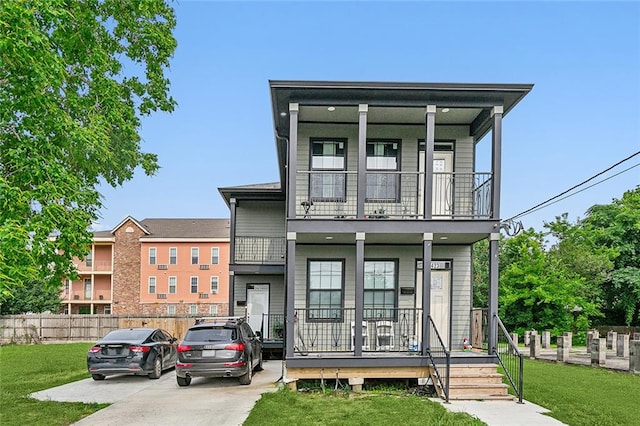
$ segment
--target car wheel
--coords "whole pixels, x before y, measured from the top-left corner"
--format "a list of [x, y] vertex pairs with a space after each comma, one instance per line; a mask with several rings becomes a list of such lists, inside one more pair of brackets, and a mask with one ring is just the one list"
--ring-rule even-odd
[[255, 371], [262, 371], [264, 369], [263, 366], [263, 357], [261, 353], [260, 356], [259, 361], [255, 369]]
[[191, 378], [189, 377], [182, 377], [176, 376], [177, 382], [180, 387], [184, 387], [189, 386], [191, 382]]
[[162, 361], [160, 356], [159, 355], [155, 357], [153, 367], [153, 371], [147, 376], [151, 379], [159, 379], [162, 373]]
[[92, 376], [93, 380], [98, 381], [100, 381], [105, 380], [105, 376], [101, 374], [92, 374]]
[[250, 385], [252, 380], [252, 359], [250, 359], [248, 364], [248, 368], [247, 373], [239, 377], [239, 381], [241, 385]]

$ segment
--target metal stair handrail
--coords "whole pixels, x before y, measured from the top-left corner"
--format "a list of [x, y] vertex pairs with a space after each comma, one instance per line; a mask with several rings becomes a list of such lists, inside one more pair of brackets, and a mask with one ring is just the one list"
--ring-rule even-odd
[[[519, 403], [523, 403], [523, 355], [519, 350], [517, 346], [510, 336], [500, 318], [495, 313], [494, 317], [496, 320], [498, 337], [496, 343], [497, 347], [494, 347], [493, 350], [505, 374], [513, 389], [517, 395]], [[517, 376], [517, 384], [516, 381], [516, 374]]]
[[[429, 333], [433, 332], [436, 338], [438, 346], [434, 349], [434, 343], [433, 339], [430, 339], [430, 344], [427, 350], [427, 354], [429, 357], [437, 379], [445, 397], [445, 402], [449, 402], [450, 369], [451, 359], [450, 351], [446, 347], [430, 314], [428, 317], [430, 328]], [[446, 361], [444, 371], [441, 372], [436, 363], [434, 357], [434, 352], [440, 354], [439, 358], [444, 357]]]

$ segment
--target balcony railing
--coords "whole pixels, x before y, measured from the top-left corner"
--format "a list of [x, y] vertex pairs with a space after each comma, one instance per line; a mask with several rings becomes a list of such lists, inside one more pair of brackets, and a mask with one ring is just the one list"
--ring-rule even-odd
[[[367, 172], [364, 206], [365, 219], [423, 219], [424, 196], [432, 196], [432, 218], [437, 219], [445, 218], [458, 219], [485, 219], [491, 216], [491, 173], [433, 173], [433, 189], [425, 194], [424, 187], [424, 173], [418, 172]], [[296, 202], [296, 218], [344, 219], [356, 218], [357, 210], [357, 173], [337, 171], [298, 171]]]
[[284, 237], [270, 237], [248, 236], [236, 236], [235, 241], [235, 263], [240, 264], [284, 264], [285, 258], [285, 252], [286, 242]]
[[[304, 308], [296, 310], [294, 322], [294, 343], [299, 353], [328, 352], [353, 352], [355, 348], [355, 308]], [[362, 322], [362, 351], [367, 352], [411, 352], [419, 350], [419, 344], [422, 340], [421, 334], [422, 309], [406, 309], [392, 308], [383, 310], [385, 315], [377, 319], [367, 319]]]

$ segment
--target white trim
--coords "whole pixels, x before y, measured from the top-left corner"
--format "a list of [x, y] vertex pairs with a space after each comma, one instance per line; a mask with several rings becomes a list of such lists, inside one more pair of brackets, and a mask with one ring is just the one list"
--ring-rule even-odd
[[127, 216], [126, 218], [117, 225], [113, 229], [111, 232], [113, 233], [122, 226], [129, 220], [130, 220], [140, 229], [147, 235], [150, 235], [150, 232], [145, 229], [141, 224], [141, 223], [131, 216]]

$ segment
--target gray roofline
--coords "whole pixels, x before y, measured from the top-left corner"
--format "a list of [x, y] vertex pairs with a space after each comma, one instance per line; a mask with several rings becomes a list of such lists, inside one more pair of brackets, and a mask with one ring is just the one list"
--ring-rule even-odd
[[366, 82], [344, 81], [307, 81], [285, 80], [269, 80], [270, 88], [277, 88], [333, 89], [366, 89], [409, 90], [433, 90], [472, 91], [476, 90], [481, 91], [530, 91], [534, 85], [527, 83], [449, 83], [445, 82], [435, 83], [393, 82]]

